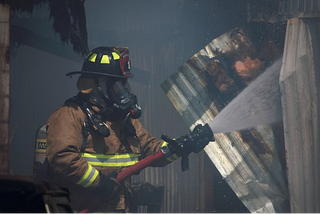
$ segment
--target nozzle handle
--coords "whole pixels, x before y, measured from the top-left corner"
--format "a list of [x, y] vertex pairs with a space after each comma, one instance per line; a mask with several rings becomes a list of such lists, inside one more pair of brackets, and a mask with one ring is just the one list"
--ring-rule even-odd
[[183, 153], [182, 155], [181, 164], [181, 168], [183, 172], [188, 170], [190, 169], [189, 165], [189, 161], [188, 157], [190, 153], [189, 154]]

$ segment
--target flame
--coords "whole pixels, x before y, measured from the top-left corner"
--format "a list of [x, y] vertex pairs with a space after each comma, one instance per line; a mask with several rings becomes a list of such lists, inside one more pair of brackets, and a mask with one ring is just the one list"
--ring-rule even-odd
[[243, 61], [245, 62], [240, 61], [236, 61], [234, 67], [237, 72], [239, 76], [246, 77], [250, 77], [254, 74], [252, 73], [257, 73], [252, 71], [254, 70], [256, 71], [261, 65], [261, 61], [259, 59], [255, 59], [253, 60], [249, 57], [245, 57], [247, 58]]

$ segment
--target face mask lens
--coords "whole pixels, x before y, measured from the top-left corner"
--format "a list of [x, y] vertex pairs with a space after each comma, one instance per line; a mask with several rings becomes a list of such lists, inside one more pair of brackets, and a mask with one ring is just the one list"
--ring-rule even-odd
[[121, 99], [128, 96], [130, 93], [128, 89], [128, 87], [127, 89], [122, 81], [118, 81], [114, 83], [112, 89], [113, 87], [113, 91], [116, 96], [117, 97]]
[[111, 81], [109, 81], [109, 86], [108, 91], [110, 100], [114, 101], [113, 105], [115, 109], [116, 110], [122, 114], [127, 115], [130, 113], [130, 117], [135, 119], [141, 116], [141, 109], [139, 105], [137, 104], [137, 100], [135, 95], [131, 93], [131, 89], [127, 79], [114, 79]]

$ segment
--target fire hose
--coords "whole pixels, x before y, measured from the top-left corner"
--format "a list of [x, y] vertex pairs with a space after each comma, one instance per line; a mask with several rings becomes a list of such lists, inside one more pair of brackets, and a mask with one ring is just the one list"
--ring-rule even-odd
[[199, 124], [194, 128], [194, 130], [186, 135], [180, 137], [176, 139], [172, 139], [165, 135], [161, 135], [161, 139], [165, 141], [169, 144], [169, 148], [165, 147], [161, 148], [158, 152], [145, 158], [141, 160], [137, 163], [125, 169], [119, 173], [117, 177], [117, 181], [120, 182], [133, 175], [138, 173], [145, 168], [152, 165], [152, 163], [156, 162], [171, 155], [176, 151], [178, 155], [182, 157], [181, 162], [181, 167], [183, 172], [189, 169], [188, 157], [191, 152], [195, 152], [196, 153], [200, 152], [203, 148], [203, 140], [207, 145], [210, 141], [214, 141], [213, 133], [208, 124], [203, 125]]
[[[162, 135], [160, 138], [168, 143], [168, 147], [163, 147], [156, 153], [152, 155], [146, 157], [135, 164], [131, 166], [126, 168], [118, 173], [116, 180], [120, 183], [133, 175], [137, 174], [141, 171], [147, 167], [152, 165], [154, 163], [170, 156], [173, 154], [176, 154], [181, 157], [181, 167], [183, 172], [189, 169], [188, 157], [191, 152], [199, 153], [210, 141], [214, 141], [213, 133], [211, 129], [208, 124], [203, 125], [198, 124], [193, 131], [176, 139], [172, 139], [166, 135]], [[89, 202], [89, 207], [94, 207], [97, 203], [94, 199], [91, 204]], [[88, 209], [85, 209], [79, 212], [84, 213], [88, 211]]]

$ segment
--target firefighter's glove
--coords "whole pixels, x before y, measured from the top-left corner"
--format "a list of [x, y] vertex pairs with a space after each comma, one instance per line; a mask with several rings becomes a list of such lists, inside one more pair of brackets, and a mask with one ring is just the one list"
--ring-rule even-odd
[[112, 173], [107, 176], [103, 174], [100, 171], [100, 181], [99, 186], [104, 193], [105, 194], [105, 198], [110, 198], [114, 195], [119, 191], [121, 187], [120, 183], [116, 180], [118, 173], [114, 171]]
[[199, 123], [194, 129], [193, 131], [176, 139], [172, 139], [165, 135], [162, 135], [162, 139], [168, 143], [168, 147], [171, 153], [175, 153], [182, 157], [182, 170], [185, 171], [189, 169], [188, 164], [188, 155], [192, 152], [197, 153], [201, 151], [210, 141], [214, 141], [215, 140], [212, 132], [208, 124], [206, 124], [203, 126]]
[[171, 153], [176, 153], [180, 155], [187, 153], [192, 153], [190, 152], [198, 153], [211, 141], [215, 140], [212, 132], [208, 124], [203, 125], [199, 124], [193, 129], [193, 131], [187, 134], [175, 139], [172, 139], [165, 135], [162, 135], [162, 139], [166, 141], [170, 150]]

